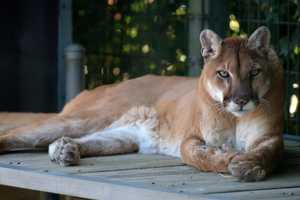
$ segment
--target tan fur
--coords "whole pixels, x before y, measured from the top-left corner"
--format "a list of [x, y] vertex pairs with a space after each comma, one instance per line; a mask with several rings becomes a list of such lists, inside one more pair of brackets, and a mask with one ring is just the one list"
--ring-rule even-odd
[[[206, 63], [200, 78], [168, 77], [162, 77], [149, 75], [114, 85], [100, 87], [90, 91], [85, 91], [65, 106], [64, 110], [58, 115], [52, 118], [11, 130], [0, 136], [0, 148], [2, 152], [14, 149], [45, 147], [56, 140], [49, 148], [51, 159], [63, 165], [78, 164], [79, 157], [125, 153], [137, 151], [148, 153], [159, 153], [176, 156], [177, 152], [184, 162], [204, 171], [229, 172], [242, 180], [249, 181], [261, 180], [271, 173], [281, 155], [283, 147], [282, 141], [283, 91], [283, 73], [277, 57], [272, 49], [268, 49], [262, 57], [259, 52], [248, 47], [246, 39], [229, 38], [224, 40], [222, 48], [217, 48], [217, 52], [212, 52], [208, 49], [204, 50]], [[263, 66], [261, 77], [256, 79], [251, 82], [253, 92], [261, 97], [260, 101], [253, 109], [239, 117], [224, 109], [227, 105], [225, 98], [234, 95], [245, 81], [249, 68], [254, 61]], [[216, 76], [216, 70], [224, 67], [234, 75], [231, 84], [222, 82]], [[208, 36], [213, 33], [207, 32], [202, 37]], [[213, 95], [219, 91], [221, 96]], [[237, 64], [237, 52], [240, 60]], [[216, 45], [221, 45], [218, 38]], [[63, 136], [68, 138], [58, 139]], [[220, 97], [220, 101], [215, 99]]]

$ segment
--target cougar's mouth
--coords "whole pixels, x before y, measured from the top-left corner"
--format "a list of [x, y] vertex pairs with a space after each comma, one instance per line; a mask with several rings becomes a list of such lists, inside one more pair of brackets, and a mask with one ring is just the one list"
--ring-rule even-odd
[[234, 116], [239, 117], [240, 117], [252, 111], [256, 108], [256, 103], [252, 100], [249, 101], [249, 102], [242, 106], [237, 104], [232, 101], [229, 102], [225, 107], [226, 110], [234, 115]]

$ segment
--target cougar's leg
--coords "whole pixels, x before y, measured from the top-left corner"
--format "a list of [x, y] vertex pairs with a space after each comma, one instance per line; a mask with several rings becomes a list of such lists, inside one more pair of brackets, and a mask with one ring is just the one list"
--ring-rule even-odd
[[57, 139], [64, 136], [75, 138], [76, 137], [80, 137], [89, 133], [97, 131], [102, 129], [110, 123], [109, 117], [98, 117], [90, 115], [89, 116], [85, 115], [69, 116], [59, 115], [52, 118], [36, 122], [29, 125], [24, 126], [10, 130], [4, 134], [0, 136], [0, 152], [22, 149], [47, 148], [48, 145]]
[[246, 151], [232, 159], [228, 167], [229, 170], [232, 175], [238, 177], [242, 181], [260, 181], [264, 179], [273, 172], [273, 171], [282, 157], [283, 153], [283, 139], [279, 133], [278, 136], [268, 137], [263, 137], [254, 141]]
[[137, 133], [138, 135], [139, 130], [131, 127], [120, 127], [118, 128], [114, 128], [108, 129], [78, 138], [73, 139], [68, 137], [63, 137], [57, 140], [49, 146], [49, 155], [51, 160], [63, 166], [72, 165], [78, 164], [80, 157], [96, 156], [107, 155], [122, 154], [134, 152], [138, 150], [139, 141]]
[[129, 153], [137, 151], [144, 153], [156, 153], [159, 140], [159, 136], [157, 135], [156, 128], [158, 125], [158, 113], [152, 108], [141, 106], [132, 108], [108, 128], [80, 138], [74, 139], [64, 137], [56, 141], [49, 146], [49, 155], [51, 159], [61, 165], [67, 165], [78, 164], [80, 157], [95, 156], [119, 154]]
[[195, 167], [203, 171], [224, 172], [228, 172], [228, 165], [235, 155], [237, 155], [237, 152], [232, 152], [228, 151], [228, 152], [221, 149], [208, 146], [200, 139], [197, 137], [190, 137], [183, 141], [181, 145], [181, 154], [183, 161], [187, 164]]

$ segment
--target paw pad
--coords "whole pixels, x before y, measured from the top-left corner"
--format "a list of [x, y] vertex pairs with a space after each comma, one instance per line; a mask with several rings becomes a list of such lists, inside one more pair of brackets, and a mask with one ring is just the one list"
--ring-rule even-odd
[[229, 164], [228, 169], [230, 173], [234, 176], [239, 178], [239, 180], [247, 182], [258, 181], [259, 181], [263, 180], [266, 176], [266, 172], [264, 168], [257, 163], [250, 161], [244, 160], [246, 161], [240, 160], [242, 161], [233, 161]]
[[50, 144], [49, 149], [49, 154], [51, 161], [52, 161], [62, 166], [78, 165], [76, 164], [78, 164], [80, 160], [80, 156], [79, 145], [71, 138], [65, 137], [63, 137]]

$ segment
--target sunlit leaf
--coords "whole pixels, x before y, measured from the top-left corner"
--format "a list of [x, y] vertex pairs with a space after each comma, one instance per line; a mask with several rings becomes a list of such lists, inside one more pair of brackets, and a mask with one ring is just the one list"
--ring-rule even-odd
[[293, 50], [293, 51], [295, 55], [299, 55], [300, 53], [300, 44], [299, 46], [295, 46]]
[[239, 23], [235, 18], [236, 17], [233, 18], [234, 15], [230, 15], [230, 19], [229, 26], [231, 30], [235, 32], [239, 32], [240, 28], [240, 24]]
[[126, 24], [130, 24], [132, 20], [132, 17], [130, 16], [126, 16], [125, 19]]
[[180, 5], [176, 10], [176, 12], [175, 12], [177, 16], [179, 16], [186, 15], [187, 11], [187, 6], [185, 5]]
[[142, 51], [145, 55], [146, 54], [150, 52], [150, 46], [147, 44], [146, 44], [142, 46]]
[[152, 63], [149, 65], [149, 69], [152, 70], [156, 69], [156, 65], [153, 63]]

